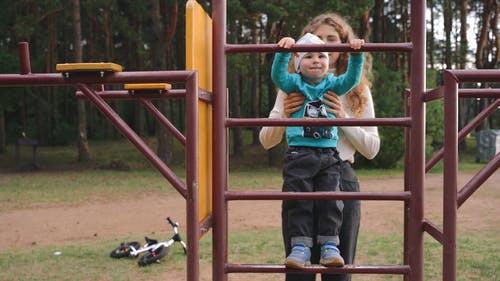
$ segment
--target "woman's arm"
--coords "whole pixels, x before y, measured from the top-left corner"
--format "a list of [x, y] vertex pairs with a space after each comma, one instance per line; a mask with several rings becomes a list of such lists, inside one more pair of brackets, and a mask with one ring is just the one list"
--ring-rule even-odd
[[[269, 115], [269, 118], [288, 118], [290, 114], [300, 109], [305, 99], [303, 95], [299, 93], [294, 93], [287, 95], [281, 90], [279, 90], [276, 98], [274, 106]], [[263, 127], [259, 134], [259, 138], [262, 145], [265, 149], [269, 149], [279, 144], [285, 131], [285, 127], [276, 127]]]

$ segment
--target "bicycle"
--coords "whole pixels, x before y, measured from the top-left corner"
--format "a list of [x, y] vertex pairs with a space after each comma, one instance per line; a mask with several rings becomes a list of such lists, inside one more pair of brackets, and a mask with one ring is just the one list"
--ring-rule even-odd
[[164, 241], [158, 242], [157, 240], [145, 237], [146, 242], [142, 247], [138, 241], [120, 243], [122, 244], [110, 252], [110, 256], [113, 258], [136, 257], [143, 253], [146, 253], [139, 258], [138, 263], [139, 266], [145, 266], [159, 261], [168, 254], [170, 246], [174, 244], [175, 242], [179, 242], [182, 246], [185, 254], [187, 253], [187, 248], [186, 244], [182, 239], [178, 231], [178, 223], [173, 222], [169, 216], [166, 219], [173, 229], [174, 235], [169, 239]]

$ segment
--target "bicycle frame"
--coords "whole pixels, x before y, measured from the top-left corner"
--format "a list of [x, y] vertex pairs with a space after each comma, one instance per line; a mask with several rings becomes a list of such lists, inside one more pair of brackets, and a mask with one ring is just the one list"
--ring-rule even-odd
[[[174, 223], [170, 218], [171, 217], [167, 217], [167, 220], [172, 227], [173, 227], [174, 235], [169, 239], [165, 241], [159, 242], [155, 241], [157, 240], [150, 239], [146, 237], [146, 239], [147, 243], [141, 247], [137, 249], [136, 249], [132, 246], [130, 246], [131, 250], [130, 255], [135, 257], [145, 252], [158, 250], [157, 249], [162, 246], [168, 248], [173, 244], [178, 241], [183, 247], [185, 254], [187, 246], [184, 241], [183, 242], [178, 232], [178, 223]], [[150, 244], [153, 240], [155, 243]]]

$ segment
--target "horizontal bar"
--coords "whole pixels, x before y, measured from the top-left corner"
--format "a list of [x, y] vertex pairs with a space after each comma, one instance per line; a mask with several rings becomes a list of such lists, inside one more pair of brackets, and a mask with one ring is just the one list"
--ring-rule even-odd
[[[138, 93], [132, 94], [126, 90], [113, 90], [97, 91], [97, 94], [104, 99], [113, 100], [130, 100], [139, 98], [150, 99], [180, 98], [185, 98], [186, 94], [186, 89], [173, 89], [171, 90], [165, 90], [164, 93], [156, 93], [152, 92], [144, 93]], [[213, 99], [213, 97], [211, 93], [202, 89], [199, 89], [199, 99], [211, 103]], [[76, 98], [87, 98], [80, 91], [76, 91]]]
[[456, 82], [498, 82], [500, 78], [500, 70], [496, 69], [474, 69], [472, 70], [446, 70], [444, 71], [449, 72], [459, 80]]
[[411, 127], [411, 118], [407, 117], [399, 117], [397, 118], [226, 118], [225, 127], [237, 127], [250, 126], [254, 127], [267, 126], [300, 126], [304, 125], [327, 126], [375, 126], [379, 125], [392, 126], [402, 126]]
[[91, 84], [107, 84], [130, 83], [161, 83], [184, 82], [195, 72], [193, 71], [138, 71], [134, 72], [123, 72], [105, 73], [102, 78], [98, 73], [88, 72], [90, 73], [85, 73], [71, 74], [69, 78], [63, 77], [63, 74], [59, 73], [25, 74], [0, 74], [0, 86], [58, 86], [65, 85], [70, 86], [78, 83]]
[[459, 89], [458, 91], [459, 93], [459, 97], [464, 98], [496, 98], [494, 97], [500, 98], [500, 88], [480, 88], [476, 89]]
[[358, 266], [352, 265], [347, 265], [343, 267], [325, 267], [318, 265], [310, 265], [300, 270], [287, 268], [283, 265], [253, 264], [227, 264], [225, 267], [225, 273], [345, 273], [368, 274], [391, 274], [406, 275], [410, 273], [410, 267], [407, 265], [387, 265], [381, 266], [359, 265]]
[[[343, 52], [347, 51], [352, 52], [353, 50], [348, 43], [338, 44], [327, 43], [329, 44], [305, 44], [295, 45], [288, 49], [282, 48], [275, 44], [226, 44], [225, 49], [226, 53], [244, 53], [267, 52], [285, 52], [308, 51], [316, 51]], [[412, 43], [365, 43], [359, 51], [397, 51], [408, 52], [412, 51], [413, 47]]]
[[[458, 91], [459, 97], [464, 98], [489, 98], [500, 97], [500, 89], [486, 88], [468, 88], [466, 89], [459, 89]], [[426, 92], [424, 96], [424, 101], [427, 102], [443, 98], [444, 96], [444, 90], [443, 86], [438, 88], [432, 89]]]
[[377, 200], [398, 201], [410, 200], [411, 196], [411, 192], [407, 191], [399, 192], [292, 192], [270, 191], [257, 191], [251, 192], [227, 191], [225, 194], [225, 200], [275, 200], [298, 199], [303, 199], [328, 200], [332, 199], [353, 200]]
[[441, 244], [443, 244], [443, 231], [438, 227], [434, 224], [426, 219], [425, 219], [423, 223], [423, 227], [424, 231], [428, 233], [430, 235], [437, 241]]

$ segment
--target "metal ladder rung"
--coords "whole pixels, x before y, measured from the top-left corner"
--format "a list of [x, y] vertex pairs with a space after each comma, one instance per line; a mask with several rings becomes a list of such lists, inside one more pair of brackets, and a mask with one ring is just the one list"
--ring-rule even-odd
[[308, 266], [301, 270], [291, 269], [286, 268], [284, 265], [268, 264], [227, 264], [225, 268], [226, 273], [346, 273], [369, 274], [390, 274], [405, 275], [409, 274], [411, 270], [409, 265], [347, 265], [340, 268], [330, 267], [326, 267], [319, 265], [314, 265]]

